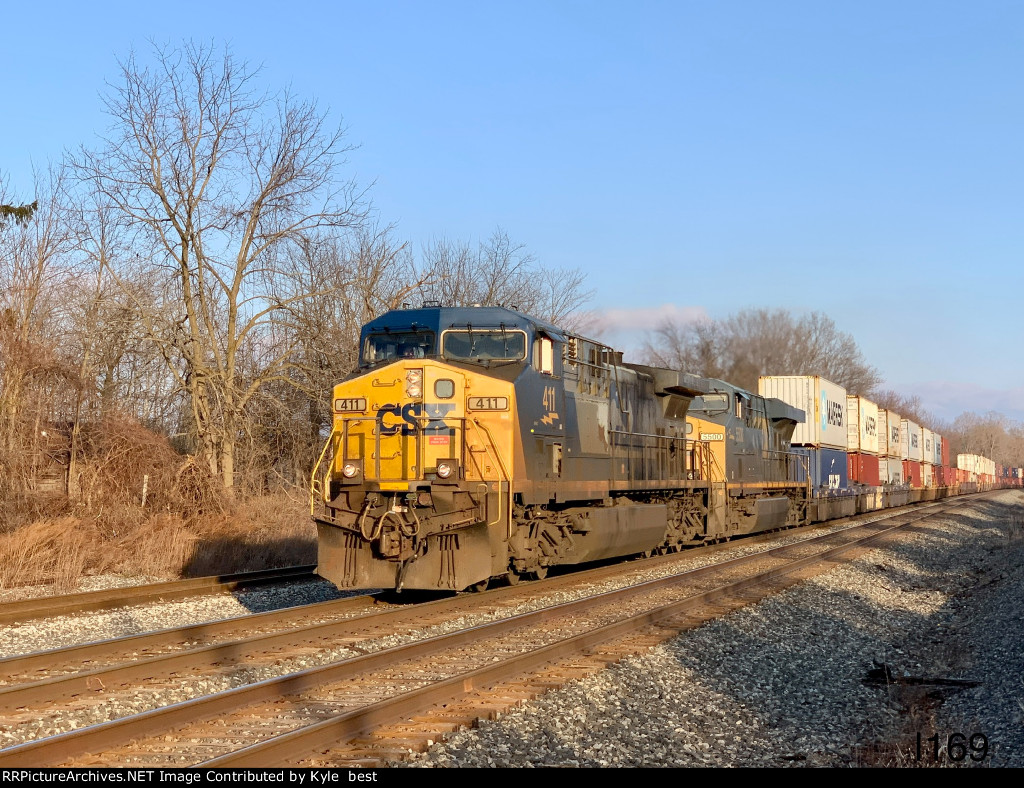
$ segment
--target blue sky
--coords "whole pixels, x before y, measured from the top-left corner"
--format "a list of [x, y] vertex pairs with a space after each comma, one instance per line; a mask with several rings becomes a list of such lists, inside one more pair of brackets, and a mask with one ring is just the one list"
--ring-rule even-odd
[[[1019, 299], [1024, 290], [1024, 4], [1009, 2], [676, 2], [332, 3], [16, 4], [4, 10], [0, 44], [6, 118], [0, 126], [0, 171], [15, 190], [30, 188], [30, 168], [92, 139], [106, 124], [99, 96], [131, 48], [146, 56], [150, 39], [174, 43], [190, 37], [229, 45], [235, 57], [263, 66], [261, 80], [269, 90], [287, 86], [343, 120], [353, 143], [350, 172], [369, 184], [379, 214], [418, 246], [436, 236], [477, 240], [499, 225], [549, 267], [583, 267], [596, 294], [591, 306], [617, 327], [650, 325], [652, 315], [727, 315], [745, 306], [824, 311], [851, 334], [892, 388], [918, 396], [940, 417], [993, 408], [1024, 421], [1024, 324]], [[618, 330], [606, 335], [628, 349], [640, 345], [643, 333]]]

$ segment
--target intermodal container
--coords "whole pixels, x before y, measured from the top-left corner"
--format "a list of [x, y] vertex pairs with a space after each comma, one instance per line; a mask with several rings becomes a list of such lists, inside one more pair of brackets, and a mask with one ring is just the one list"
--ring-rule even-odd
[[805, 422], [797, 425], [791, 442], [793, 446], [801, 446], [847, 450], [847, 411], [845, 389], [819, 376], [763, 376], [759, 378], [758, 391], [761, 396], [774, 397], [805, 412]]
[[[814, 489], [825, 489], [835, 491], [848, 489], [849, 485], [847, 453], [843, 450], [826, 448], [794, 447], [793, 452], [807, 457], [808, 469], [811, 479], [811, 484]], [[798, 463], [797, 482], [804, 483], [803, 472]]]
[[948, 438], [942, 437], [940, 446], [941, 456], [941, 465], [947, 467], [951, 467], [950, 460], [950, 444]]
[[878, 457], [872, 454], [856, 453], [850, 453], [848, 457], [849, 469], [849, 479], [853, 482], [869, 486], [878, 486], [880, 482]]
[[[879, 452], [881, 456], [900, 459], [902, 455], [901, 436], [901, 419], [899, 415], [890, 410], [879, 409], [879, 415], [878, 420], [880, 433], [879, 440]], [[884, 448], [881, 431], [885, 433]]]
[[901, 455], [902, 459], [914, 462], [919, 462], [922, 460], [921, 429], [919, 425], [907, 419], [902, 419], [901, 424]]
[[855, 395], [847, 395], [847, 413], [848, 435], [847, 448], [849, 452], [878, 455], [879, 449], [878, 408], [876, 404], [863, 397]]
[[879, 458], [879, 475], [881, 484], [902, 484], [904, 479], [903, 474], [903, 463], [900, 458], [886, 457], [884, 458]]
[[903, 460], [904, 472], [904, 478], [909, 481], [912, 487], [917, 488], [922, 488], [921, 462], [909, 460]]
[[921, 463], [921, 468], [922, 486], [927, 488], [934, 486], [933, 481], [933, 465], [930, 463]]
[[930, 464], [934, 464], [934, 433], [926, 428], [922, 428], [922, 462]]

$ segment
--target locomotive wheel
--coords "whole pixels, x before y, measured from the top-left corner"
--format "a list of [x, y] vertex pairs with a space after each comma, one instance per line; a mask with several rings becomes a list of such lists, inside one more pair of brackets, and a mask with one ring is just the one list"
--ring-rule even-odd
[[514, 570], [510, 570], [505, 576], [505, 579], [509, 586], [513, 586], [518, 585], [522, 577], [519, 573]]
[[489, 585], [489, 579], [485, 579], [470, 586], [468, 590], [477, 593], [481, 592], [486, 591]]
[[546, 578], [548, 574], [548, 567], [544, 566], [536, 569], [533, 574], [537, 580], [542, 580]]

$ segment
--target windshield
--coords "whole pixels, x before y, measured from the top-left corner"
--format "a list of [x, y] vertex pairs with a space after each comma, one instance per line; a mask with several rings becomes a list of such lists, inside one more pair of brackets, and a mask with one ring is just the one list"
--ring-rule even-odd
[[369, 363], [404, 358], [423, 358], [434, 353], [435, 341], [434, 333], [427, 331], [392, 332], [367, 336], [363, 352], [363, 363]]
[[507, 360], [516, 360], [526, 358], [526, 335], [521, 331], [485, 329], [466, 330], [451, 330], [444, 333], [442, 340], [442, 354], [446, 359], [467, 360], [488, 360], [492, 359]]

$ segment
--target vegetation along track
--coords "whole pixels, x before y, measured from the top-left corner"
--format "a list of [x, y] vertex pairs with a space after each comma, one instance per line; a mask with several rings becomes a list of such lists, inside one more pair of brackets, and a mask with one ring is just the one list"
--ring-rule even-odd
[[33, 598], [0, 605], [0, 625], [63, 615], [69, 615], [194, 596], [227, 593], [245, 588], [282, 582], [313, 579], [315, 566], [304, 565], [278, 569], [194, 578], [135, 586], [120, 587], [89, 592]]
[[[472, 606], [497, 614], [501, 603], [550, 592], [552, 581], [476, 595], [467, 595], [272, 635], [273, 649], [313, 648], [318, 641], [355, 646], [357, 656], [2, 750], [0, 766], [76, 764], [137, 765], [258, 765], [310, 763], [369, 764], [395, 757], [455, 729], [660, 642], [680, 630], [749, 603], [873, 547], [896, 531], [968, 502], [958, 499], [874, 517], [861, 525], [678, 574], [523, 613], [501, 616], [485, 623], [378, 650], [368, 641], [382, 633], [469, 613]], [[37, 694], [22, 714], [37, 718], [47, 704], [66, 699], [68, 686], [101, 697], [111, 685], [138, 690], [138, 674], [117, 674], [115, 668], [89, 690], [87, 677], [51, 680], [49, 692], [63, 684], [65, 690]], [[225, 652], [240, 660], [259, 649], [251, 640], [224, 644]], [[24, 704], [15, 699], [22, 688], [11, 687], [5, 709]], [[198, 649], [201, 664], [212, 665], [211, 652]], [[176, 669], [185, 681], [192, 670], [183, 662]], [[162, 672], [153, 663], [141, 673], [153, 676]], [[580, 576], [565, 576], [554, 581], [580, 583]], [[341, 601], [369, 605], [368, 597]]]

